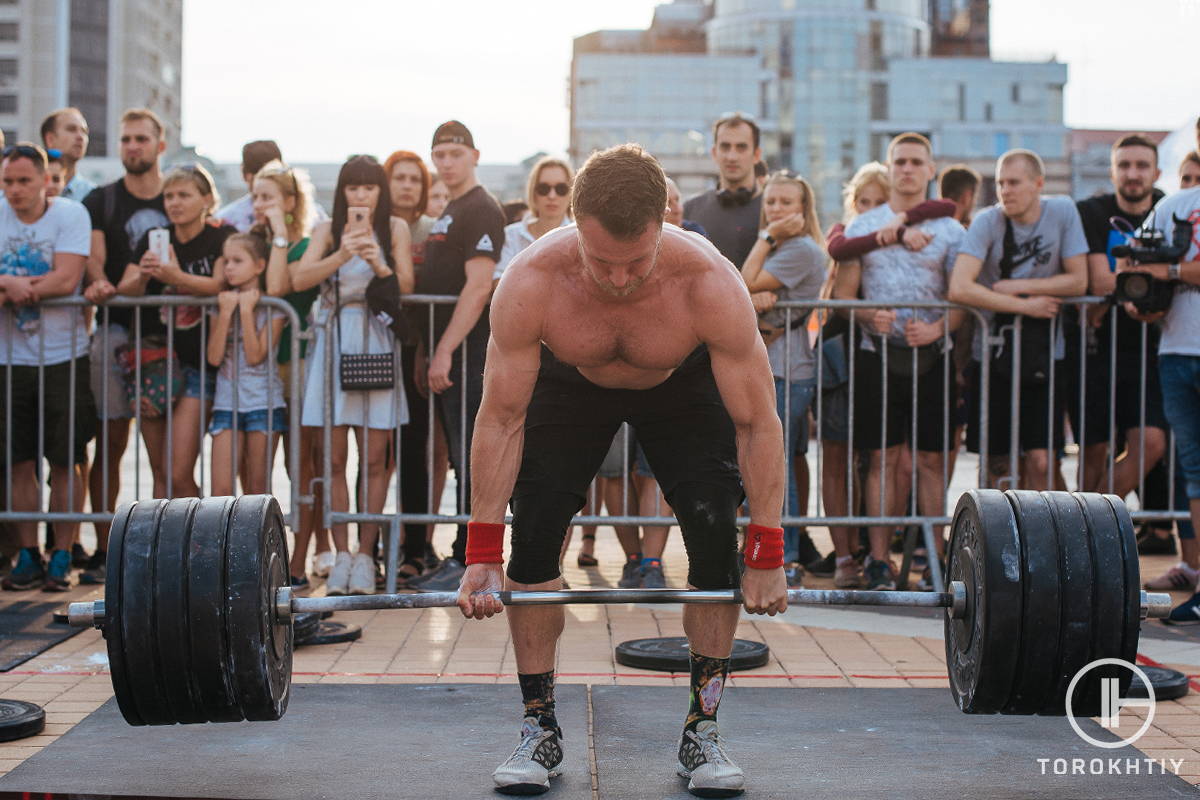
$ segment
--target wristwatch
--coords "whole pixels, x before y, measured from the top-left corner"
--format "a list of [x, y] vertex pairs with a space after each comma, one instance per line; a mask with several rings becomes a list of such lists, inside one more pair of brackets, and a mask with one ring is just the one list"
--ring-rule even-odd
[[278, 248], [288, 248], [288, 241], [285, 236], [278, 235], [273, 238], [272, 242], [272, 246]]
[[758, 238], [766, 242], [772, 248], [776, 245], [776, 241], [774, 237], [770, 235], [768, 231], [764, 229], [759, 233]]
[[1174, 263], [1169, 265], [1168, 266], [1168, 280], [1173, 281], [1177, 281], [1181, 280], [1181, 263]]

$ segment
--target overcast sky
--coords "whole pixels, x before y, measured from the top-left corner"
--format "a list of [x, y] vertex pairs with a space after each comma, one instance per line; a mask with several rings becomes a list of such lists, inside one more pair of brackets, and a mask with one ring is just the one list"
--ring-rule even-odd
[[[183, 138], [217, 161], [238, 161], [244, 140], [275, 137], [289, 160], [335, 162], [354, 152], [385, 154], [403, 147], [425, 154], [437, 123], [456, 116], [472, 128], [484, 162], [515, 162], [537, 151], [563, 152], [568, 142], [568, 82], [572, 37], [600, 28], [647, 28], [656, 4], [653, 0], [428, 0], [196, 0], [184, 3]], [[1200, 29], [1200, 0], [992, 0], [992, 46], [995, 57], [1045, 58], [1052, 54], [1070, 66], [1064, 110], [1068, 127], [1176, 129], [1200, 114], [1200, 73], [1195, 60], [1196, 31]]]

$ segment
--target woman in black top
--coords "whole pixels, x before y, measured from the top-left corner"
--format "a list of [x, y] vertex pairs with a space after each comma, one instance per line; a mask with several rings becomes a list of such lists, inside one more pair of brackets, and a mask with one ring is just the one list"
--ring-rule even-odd
[[[199, 495], [195, 466], [212, 402], [216, 371], [206, 365], [207, 327], [203, 306], [165, 306], [138, 310], [133, 329], [141, 328], [143, 375], [152, 373], [146, 362], [155, 349], [168, 342], [179, 362], [171, 364], [172, 380], [163, 382], [171, 404], [159, 406], [144, 392], [140, 400], [141, 428], [152, 468], [155, 497], [186, 497]], [[116, 291], [132, 296], [155, 295], [215, 296], [224, 285], [222, 250], [224, 240], [236, 230], [210, 218], [219, 201], [211, 176], [200, 166], [174, 168], [163, 179], [164, 206], [169, 220], [170, 258], [164, 263], [149, 247], [152, 230], [143, 235]], [[171, 445], [171, 463], [167, 464], [168, 440]]]

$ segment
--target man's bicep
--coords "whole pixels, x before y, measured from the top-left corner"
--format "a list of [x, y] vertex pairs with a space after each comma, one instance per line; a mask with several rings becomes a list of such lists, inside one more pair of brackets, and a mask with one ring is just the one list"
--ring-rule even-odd
[[715, 382], [727, 411], [735, 425], [749, 425], [760, 419], [763, 414], [774, 415], [774, 388], [768, 356], [760, 336], [755, 335], [742, 347], [735, 348], [710, 345], [710, 359]]
[[488, 344], [481, 409], [481, 416], [497, 416], [504, 420], [523, 417], [530, 401], [540, 366], [540, 344], [537, 340], [526, 337], [516, 337], [502, 333], [497, 337], [495, 329]]

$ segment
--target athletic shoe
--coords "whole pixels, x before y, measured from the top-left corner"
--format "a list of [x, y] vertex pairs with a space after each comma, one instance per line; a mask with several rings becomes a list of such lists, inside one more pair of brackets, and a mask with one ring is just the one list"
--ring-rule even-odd
[[804, 565], [806, 571], [814, 577], [823, 578], [829, 578], [834, 577], [836, 569], [836, 553], [832, 551], [823, 558], [816, 559]]
[[79, 574], [79, 581], [81, 585], [104, 585], [106, 578], [106, 552], [98, 549], [89, 559], [86, 568]]
[[648, 589], [661, 589], [666, 588], [665, 578], [662, 565], [649, 564], [641, 567], [641, 588]]
[[71, 567], [78, 569], [83, 569], [87, 567], [90, 558], [80, 543], [74, 543], [71, 547]]
[[817, 561], [821, 559], [821, 555], [804, 528], [799, 528], [799, 546], [796, 561], [801, 564], [805, 564]]
[[1174, 537], [1169, 532], [1165, 537], [1158, 535], [1153, 528], [1147, 528], [1145, 532], [1138, 542], [1137, 549], [1139, 555], [1173, 555], [1177, 553]]
[[437, 568], [441, 564], [441, 559], [433, 549], [431, 545], [427, 545], [427, 550], [422, 563], [424, 573], [428, 573]]
[[348, 593], [353, 560], [351, 554], [347, 552], [338, 552], [335, 558], [333, 567], [326, 582], [326, 595], [331, 596], [344, 595]]
[[730, 758], [724, 750], [715, 720], [703, 720], [695, 725], [695, 730], [685, 729], [678, 751], [679, 767], [676, 773], [681, 777], [689, 779], [688, 789], [694, 796], [710, 798], [733, 797], [742, 794], [744, 787], [744, 772]]
[[452, 557], [446, 557], [442, 562], [439, 568], [432, 573], [428, 573], [419, 577], [419, 584], [414, 585], [415, 581], [409, 581], [409, 588], [413, 588], [420, 592], [442, 592], [457, 591], [461, 583], [466, 567], [459, 561]]
[[805, 572], [804, 567], [795, 563], [785, 565], [785, 576], [786, 584], [788, 589], [798, 589], [803, 588], [803, 579]]
[[[934, 591], [935, 587], [932, 578], [931, 566], [926, 566], [923, 571], [921, 577], [916, 586], [917, 591]], [[946, 574], [945, 569], [945, 565], [940, 563], [942, 579], [944, 584]]]
[[374, 559], [367, 553], [358, 553], [353, 557], [348, 584], [349, 593], [356, 595], [367, 595], [375, 593], [375, 566]]
[[45, 572], [40, 554], [35, 546], [32, 548], [22, 548], [19, 552], [17, 564], [3, 580], [0, 584], [4, 590], [21, 591], [40, 587], [45, 579]]
[[295, 591], [307, 591], [310, 587], [310, 582], [306, 575], [298, 577], [294, 576], [289, 576], [289, 587]]
[[317, 577], [325, 578], [329, 576], [335, 561], [335, 553], [332, 551], [324, 551], [316, 554], [313, 560], [312, 573]]
[[904, 546], [905, 531], [901, 528], [893, 530], [892, 536], [889, 547], [890, 552], [899, 554], [903, 552]]
[[1183, 562], [1179, 562], [1161, 575], [1144, 583], [1144, 588], [1148, 590], [1161, 591], [1184, 590], [1195, 590], [1200, 579], [1200, 572]]
[[866, 589], [872, 591], [886, 591], [895, 590], [895, 570], [890, 561], [882, 561], [869, 558], [864, 570]]
[[498, 792], [513, 795], [531, 795], [545, 793], [549, 788], [549, 778], [560, 776], [563, 753], [559, 731], [542, 728], [535, 717], [525, 717], [521, 731], [521, 741], [511, 756], [494, 771], [493, 778]]
[[68, 591], [71, 587], [70, 579], [71, 563], [71, 556], [68, 550], [55, 550], [50, 558], [45, 577], [43, 591], [62, 592]]
[[922, 547], [918, 547], [913, 549], [912, 559], [910, 563], [910, 567], [911, 571], [924, 571], [928, 566], [928, 552], [926, 548]]
[[618, 583], [618, 587], [624, 589], [634, 589], [642, 587], [642, 573], [640, 561], [627, 558], [622, 570], [622, 575]]
[[1197, 593], [1172, 610], [1169, 616], [1163, 622], [1170, 625], [1191, 625], [1200, 624], [1200, 593]]
[[848, 556], [837, 559], [834, 576], [834, 587], [840, 589], [854, 589], [861, 588], [863, 582], [862, 567], [854, 556]]

